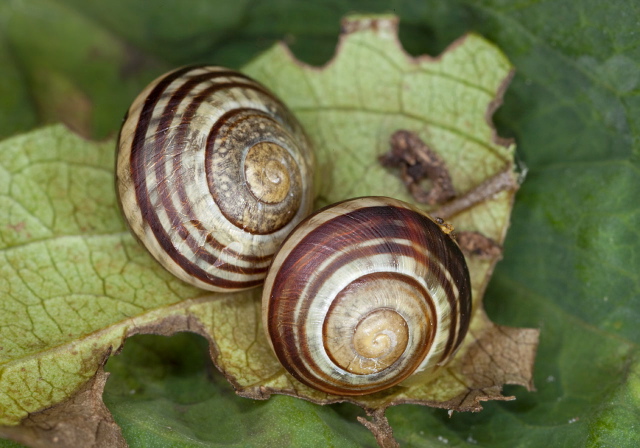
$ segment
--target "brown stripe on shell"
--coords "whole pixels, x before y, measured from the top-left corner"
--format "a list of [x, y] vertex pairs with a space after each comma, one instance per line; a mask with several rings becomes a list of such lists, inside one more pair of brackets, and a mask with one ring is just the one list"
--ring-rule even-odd
[[[436, 311], [432, 301], [425, 300], [418, 305], [425, 308], [425, 316], [429, 316], [429, 321], [433, 324], [425, 334], [425, 338], [422, 342], [420, 351], [412, 353], [410, 357], [400, 358], [377, 374], [369, 374], [372, 384], [352, 386], [357, 389], [359, 394], [372, 393], [388, 388], [402, 381], [411, 375], [419, 365], [421, 360], [425, 357], [432, 344], [437, 327], [437, 319], [434, 319]], [[424, 298], [429, 294], [416, 280], [408, 276], [385, 272], [376, 272], [359, 278], [350, 284], [338, 294], [328, 310], [328, 316], [337, 304], [340, 295], [347, 291], [357, 282], [365, 282], [373, 280], [399, 280], [422, 292]], [[343, 395], [344, 391], [335, 379], [323, 373], [315, 366], [313, 375], [308, 375], [312, 372], [305, 368], [303, 363], [298, 360], [292, 360], [298, 367], [302, 366], [309, 373], [300, 375], [308, 378], [312, 378], [321, 373], [325, 384], [333, 384], [337, 386], [331, 390], [325, 390], [330, 393]], [[399, 373], [392, 380], [376, 381], [375, 377], [385, 375], [388, 369], [394, 369]], [[308, 347], [303, 356], [311, 357]], [[329, 357], [336, 365], [338, 364], [329, 353]], [[323, 337], [327, 329], [323, 328]], [[349, 393], [354, 392], [349, 389]], [[326, 322], [323, 327], [326, 327]]]
[[[369, 393], [385, 388], [390, 385], [360, 385], [355, 388], [335, 386], [338, 378], [330, 378], [325, 374], [316, 372], [318, 365], [312, 361], [308, 343], [304, 339], [309, 304], [299, 305], [300, 296], [304, 287], [307, 300], [313, 300], [320, 287], [336, 269], [354, 259], [379, 254], [394, 254], [411, 257], [429, 270], [443, 289], [453, 314], [445, 348], [437, 362], [444, 362], [460, 345], [468, 328], [471, 311], [471, 302], [468, 270], [461, 251], [449, 236], [443, 234], [438, 225], [422, 214], [398, 201], [381, 198], [366, 198], [367, 203], [391, 204], [391, 206], [363, 207], [332, 218], [320, 218], [324, 212], [330, 216], [335, 206], [327, 207], [301, 223], [283, 246], [291, 239], [295, 242], [295, 247], [287, 249], [286, 255], [278, 255], [274, 263], [278, 263], [277, 271], [269, 274], [263, 300], [269, 303], [264, 305], [266, 330], [279, 360], [292, 375], [305, 384], [337, 395], [349, 395]], [[356, 251], [351, 247], [359, 241], [365, 242], [378, 238], [389, 242], [360, 247]], [[454, 279], [460, 297], [455, 297], [453, 286], [438, 264], [450, 272], [450, 278]], [[333, 255], [330, 265], [321, 267], [327, 271], [318, 273], [319, 265]], [[428, 252], [440, 262], [434, 264], [425, 256]], [[407, 244], [391, 242], [391, 239], [407, 240]], [[351, 206], [357, 200], [350, 200], [340, 205]], [[322, 221], [315, 229], [309, 223]], [[318, 383], [314, 379], [317, 375], [325, 378]], [[306, 284], [313, 273], [313, 284]], [[298, 238], [295, 234], [305, 232], [305, 236]], [[298, 306], [301, 310], [300, 315], [294, 313]], [[408, 376], [404, 374], [395, 384]], [[344, 254], [335, 256], [335, 252]]]
[[[298, 178], [298, 182], [293, 182], [293, 187], [288, 193], [289, 201], [271, 204], [261, 201], [247, 188], [244, 170], [239, 174], [242, 179], [236, 179], [236, 184], [228, 186], [230, 191], [237, 190], [238, 203], [242, 203], [246, 210], [251, 211], [252, 206], [256, 208], [252, 221], [247, 221], [231, 204], [227, 207], [223, 206], [222, 187], [213, 165], [207, 163], [206, 172], [210, 192], [220, 206], [221, 213], [226, 217], [228, 221], [250, 233], [258, 235], [272, 233], [286, 226], [295, 216], [303, 195], [299, 171], [295, 167], [290, 171], [296, 171]], [[221, 147], [234, 143], [238, 143], [238, 139], [246, 139], [243, 143], [244, 147], [251, 148], [255, 143], [266, 142], [288, 143], [287, 147], [295, 145], [294, 139], [285, 132], [287, 126], [285, 120], [277, 121], [281, 116], [271, 117], [261, 110], [242, 108], [238, 108], [227, 112], [216, 121], [209, 134], [206, 145], [206, 161], [213, 161], [217, 159], [216, 155], [222, 150], [215, 145], [220, 140], [224, 142]], [[220, 157], [224, 163], [230, 166], [236, 162], [233, 158], [239, 156], [226, 149], [225, 156]], [[247, 125], [251, 122], [256, 123], [251, 128], [251, 133], [246, 132]], [[282, 150], [286, 151], [282, 145], [278, 145]], [[260, 125], [264, 125], [264, 129], [260, 129]]]
[[[170, 73], [158, 79], [145, 90], [145, 97], [139, 96], [127, 113], [127, 122], [137, 120], [133, 132], [129, 133], [131, 141], [129, 146], [128, 169], [139, 213], [134, 211], [130, 219], [126, 211], [127, 220], [132, 219], [138, 222], [140, 215], [159, 246], [149, 251], [158, 259], [160, 249], [168, 262], [157, 259], [170, 270], [179, 266], [185, 273], [202, 282], [212, 285], [212, 289], [243, 289], [261, 284], [273, 253], [261, 253], [245, 254], [217, 241], [213, 233], [197, 219], [190, 204], [185, 184], [175, 176], [167, 181], [166, 173], [176, 173], [183, 169], [180, 155], [167, 155], [165, 147], [183, 143], [192, 136], [186, 127], [208, 95], [214, 95], [216, 100], [222, 100], [226, 92], [235, 91], [243, 103], [259, 102], [270, 113], [276, 113], [283, 124], [295, 130], [296, 136], [304, 133], [295, 119], [281, 102], [265, 88], [247, 76], [231, 70], [215, 67], [186, 67]], [[209, 273], [179, 252], [171, 241], [180, 238], [200, 264], [215, 264], [216, 271], [225, 271], [237, 275], [235, 280], [220, 278]], [[156, 181], [154, 185], [148, 184], [145, 169], [153, 167]], [[159, 207], [163, 208], [161, 218], [153, 203], [148, 188], [153, 188]], [[218, 253], [242, 262], [240, 266], [219, 259]], [[239, 274], [255, 277], [246, 281], [236, 281]], [[144, 233], [135, 235], [142, 242], [149, 237]], [[204, 84], [205, 89], [193, 95], [194, 90]], [[248, 91], [255, 92], [257, 97], [245, 96]], [[170, 237], [165, 224], [175, 233]], [[121, 192], [132, 186], [118, 186]], [[216, 83], [215, 78], [228, 78]], [[180, 121], [176, 130], [175, 121]], [[181, 109], [181, 114], [175, 115]]]
[[[333, 272], [358, 258], [365, 259], [377, 255], [391, 255], [395, 254], [408, 257], [412, 257], [432, 272], [437, 272], [436, 276], [445, 281], [441, 284], [446, 293], [450, 303], [456, 301], [453, 290], [448, 280], [440, 273], [441, 269], [433, 263], [429, 264], [428, 258], [420, 251], [416, 251], [414, 247], [406, 245], [384, 244], [357, 249], [357, 257], [355, 257], [353, 252], [348, 252], [339, 257], [330, 264], [322, 267], [322, 273], [316, 277], [312, 283], [306, 284], [305, 280], [300, 280], [296, 277], [296, 284], [283, 284], [279, 290], [274, 292], [273, 296], [278, 297], [279, 294], [292, 294], [298, 297], [303, 285], [306, 289], [305, 299], [310, 300], [317, 296], [318, 290]], [[450, 330], [446, 348], [439, 360], [442, 363], [450, 353], [450, 349], [455, 338], [456, 330], [455, 325]], [[324, 262], [325, 256], [316, 260], [307, 262], [302, 261], [306, 271], [317, 272], [320, 263]], [[301, 312], [290, 321], [297, 322], [306, 322], [309, 318], [308, 313], [309, 309], [303, 306]], [[308, 347], [303, 345], [302, 348], [304, 353], [300, 353], [296, 350], [289, 352], [292, 356], [312, 360]], [[303, 369], [301, 359], [289, 359], [287, 364], [298, 369]], [[389, 387], [385, 384], [378, 384], [375, 388], [370, 387], [366, 393], [369, 393]], [[322, 242], [308, 242], [311, 247], [331, 244], [326, 240]], [[282, 274], [293, 279], [296, 274], [294, 269]], [[304, 324], [297, 329], [298, 334], [304, 334]], [[411, 373], [419, 366], [419, 362], [413, 366]], [[336, 249], [336, 253], [343, 250], [349, 251], [349, 247], [345, 249]], [[278, 318], [271, 315], [270, 319], [278, 320]], [[314, 366], [313, 371], [318, 372], [317, 366]], [[283, 303], [282, 308], [291, 305]], [[377, 224], [371, 223], [372, 228]], [[403, 379], [409, 375], [402, 375]], [[278, 285], [278, 279], [274, 284]], [[388, 275], [398, 275], [393, 273]], [[296, 290], [296, 286], [301, 288]]]
[[[404, 225], [414, 216], [406, 216], [403, 209], [394, 210], [380, 207], [365, 209], [335, 218], [323, 225], [323, 231], [310, 234], [298, 246], [281, 267], [274, 283], [272, 297], [277, 297], [269, 314], [269, 322], [278, 322], [277, 329], [283, 330], [282, 322], [303, 323], [308, 319], [307, 308], [303, 306], [300, 315], [294, 315], [292, 303], [286, 303], [284, 297], [292, 297], [296, 302], [304, 287], [307, 300], [313, 300], [319, 289], [338, 268], [352, 262], [357, 258], [365, 259], [380, 254], [395, 254], [414, 258], [428, 270], [435, 272], [451, 301], [455, 301], [453, 290], [438, 266], [431, 264], [423, 251], [417, 251], [414, 246], [382, 242], [378, 244], [353, 250], [352, 246], [359, 241], [367, 241], [372, 237], [371, 230], [380, 230], [380, 234], [375, 236], [382, 239], [402, 238], [415, 243], [420, 247], [429, 247], [422, 240], [422, 232], [413, 232]], [[280, 360], [283, 365], [288, 366], [303, 383], [305, 378], [314, 378], [321, 373], [316, 364], [312, 366], [312, 370], [308, 370], [301, 359], [313, 360], [308, 345], [292, 336], [298, 343], [294, 350], [282, 351]], [[358, 393], [370, 393], [386, 388], [388, 384], [358, 387]], [[328, 265], [322, 267], [323, 271], [318, 274], [319, 265], [335, 252], [344, 252]], [[345, 394], [354, 392], [336, 389], [331, 390], [325, 386], [325, 391], [332, 393]], [[309, 284], [306, 274], [300, 277], [300, 272], [311, 274], [316, 273], [313, 282]], [[399, 211], [403, 226], [394, 225], [393, 221]], [[397, 382], [407, 377], [420, 363], [414, 365], [408, 374], [403, 373]], [[305, 334], [304, 323], [297, 330], [297, 334]], [[454, 339], [455, 327], [450, 331], [449, 342]], [[334, 383], [331, 379], [325, 376], [325, 383]], [[279, 338], [292, 339], [285, 336], [280, 331]]]
[[[296, 296], [304, 288], [308, 290], [308, 295], [313, 298], [320, 287], [335, 270], [357, 258], [365, 258], [380, 254], [396, 254], [414, 258], [436, 277], [443, 288], [453, 312], [457, 314], [458, 302], [450, 282], [438, 266], [430, 262], [425, 252], [417, 251], [410, 245], [387, 244], [383, 243], [358, 249], [356, 258], [350, 246], [359, 241], [370, 241], [372, 229], [379, 230], [378, 238], [384, 239], [401, 238], [425, 248], [444, 264], [448, 264], [446, 258], [449, 250], [459, 249], [450, 238], [442, 239], [437, 236], [442, 233], [436, 224], [424, 216], [407, 209], [381, 207], [363, 209], [338, 217], [325, 223], [322, 231], [309, 234], [279, 268], [279, 274], [274, 282], [273, 291], [274, 296], [279, 297], [280, 290], [287, 288], [287, 293]], [[311, 285], [301, 281], [296, 284], [288, 280], [301, 273], [316, 273], [315, 281]], [[335, 252], [345, 252], [317, 275], [318, 265]], [[457, 322], [451, 330], [445, 353], [450, 353], [455, 349], [454, 345]], [[393, 224], [393, 219], [399, 219], [404, 225], [398, 226]], [[458, 270], [451, 276], [464, 275], [464, 271]], [[452, 267], [461, 266], [454, 263]]]
[[[166, 187], [165, 170], [164, 164], [158, 162], [166, 160], [162, 157], [157, 157], [153, 154], [146, 154], [146, 157], [155, 160], [156, 184], [162, 201], [163, 207], [173, 226], [181, 231], [180, 235], [194, 252], [199, 251], [198, 242], [192, 238], [182, 225], [182, 216], [195, 216], [181, 178], [175, 175], [171, 180], [176, 184], [172, 191], [178, 194], [182, 210], [176, 210]], [[167, 132], [175, 116], [175, 112], [187, 95], [200, 84], [218, 77], [239, 76], [250, 81], [249, 77], [230, 71], [224, 71], [204, 74], [192, 77], [180, 87], [170, 98], [162, 114], [162, 118], [154, 135], [157, 141], [154, 148], [156, 152], [165, 152]], [[257, 91], [273, 99], [274, 97], [263, 88], [255, 84], [231, 81], [215, 84], [203, 90], [191, 101], [182, 115], [180, 123], [173, 137], [172, 145], [182, 146], [193, 118], [201, 104], [218, 92], [226, 91], [233, 88], [243, 88]], [[207, 241], [216, 251], [224, 251], [243, 261], [259, 262], [269, 260], [271, 254], [266, 256], [254, 256], [231, 251], [214, 239], [208, 237]], [[266, 273], [266, 267], [262, 267], [253, 271], [249, 269], [242, 271], [238, 270], [232, 265], [220, 264], [218, 269], [242, 273]], [[181, 172], [181, 157], [176, 155], [168, 159], [173, 163], [171, 172]], [[216, 263], [217, 255], [200, 253], [200, 258], [208, 264]], [[166, 235], [160, 235], [159, 243], [164, 247], [172, 242], [161, 238]], [[228, 117], [229, 112], [216, 121], [214, 128], [218, 126], [220, 121], [225, 121]], [[191, 263], [185, 258], [174, 260], [177, 264]], [[204, 229], [200, 232], [205, 238], [210, 234], [208, 229]], [[248, 109], [234, 109], [232, 112]]]
[[[170, 193], [167, 189], [165, 179], [166, 170], [164, 164], [158, 163], [165, 158], [158, 157], [156, 165], [156, 184], [158, 188], [165, 212], [172, 221], [172, 227], [184, 230], [182, 217], [195, 216], [182, 180], [178, 175], [171, 178], [174, 184]], [[273, 254], [260, 256], [239, 253], [224, 246], [212, 237], [209, 229], [202, 226], [197, 228], [208, 244], [218, 251], [222, 250], [240, 260], [249, 262], [260, 263], [269, 260]], [[176, 133], [174, 144], [179, 146], [183, 145], [189, 123], [198, 108], [193, 106], [195, 99], [189, 106], [188, 111], [184, 115]], [[244, 270], [236, 269], [233, 265], [217, 264], [218, 268], [229, 272], [262, 273], [266, 272], [266, 265], [253, 271], [249, 269]], [[227, 112], [215, 122], [214, 129], [218, 126], [220, 122], [224, 123], [232, 116], [243, 111], [251, 111], [255, 109], [241, 108]], [[187, 245], [195, 252], [201, 250], [198, 242], [186, 231], [183, 237]], [[176, 155], [170, 158], [172, 165], [171, 172], [177, 173], [182, 171], [181, 158]], [[210, 265], [217, 262], [217, 255], [208, 253], [200, 253], [199, 258]], [[176, 210], [170, 196], [171, 191], [177, 193], [182, 210]], [[198, 107], [206, 97], [199, 94], [198, 101]], [[208, 93], [212, 95], [223, 88], [219, 89], [209, 89]], [[211, 138], [212, 131], [207, 141], [206, 146]], [[162, 244], [168, 242], [164, 240], [159, 240]], [[224, 86], [229, 84], [221, 84], [218, 86]]]
[[[155, 141], [151, 152], [142, 150], [143, 146], [146, 150], [149, 145], [136, 146], [135, 142], [140, 142], [140, 133], [146, 137], [148, 127], [153, 118], [155, 107], [163, 92], [171, 83], [184, 74], [180, 69], [161, 81], [145, 101], [131, 154], [132, 179], [135, 183], [137, 196], [142, 212], [160, 245], [169, 257], [189, 274], [205, 282], [227, 288], [243, 288], [258, 285], [261, 281], [238, 282], [220, 278], [210, 274], [184, 257], [175, 247], [151, 204], [147, 189], [145, 170], [149, 159], [154, 161], [156, 176], [156, 187], [165, 212], [171, 223], [172, 228], [189, 246], [195, 253], [200, 251], [200, 256], [209, 264], [217, 263], [218, 256], [209, 253], [204, 254], [182, 223], [181, 216], [194, 216], [178, 177], [172, 179], [180, 188], [184, 215], [178, 213], [171, 200], [171, 194], [167, 189], [164, 164], [166, 158], [155, 155], [164, 151], [165, 140], [168, 134], [175, 110], [192, 89], [200, 83], [219, 77], [237, 76], [238, 72], [226, 71], [210, 72], [195, 76], [187, 81], [172, 95], [164, 109], [159, 123], [153, 135]], [[265, 274], [268, 266], [245, 268], [231, 264], [218, 262], [216, 267], [221, 270], [243, 274]], [[205, 237], [205, 241], [220, 251], [224, 250], [231, 255], [246, 261], [257, 261], [253, 257], [231, 251], [213, 239]], [[248, 85], [244, 83], [233, 82], [216, 85], [220, 90], [227, 86]], [[185, 133], [179, 131], [177, 140], [171, 144], [179, 145]], [[179, 157], [171, 157], [175, 167], [179, 164]], [[258, 257], [266, 261], [267, 257]]]
[[[430, 266], [430, 270], [436, 278], [438, 283], [444, 287], [451, 311], [451, 317], [460, 316], [460, 320], [452, 318], [447, 342], [440, 362], [444, 361], [457, 350], [462, 341], [461, 335], [465, 335], [468, 329], [471, 311], [471, 301], [459, 300], [465, 295], [465, 291], [458, 291], [457, 298], [450, 282], [445, 275], [447, 271], [453, 280], [469, 276], [466, 263], [450, 262], [451, 253], [455, 253], [464, 260], [464, 257], [460, 250], [450, 237], [441, 238], [442, 234], [440, 227], [424, 215], [419, 214], [417, 220], [406, 219], [406, 224], [409, 228], [408, 233], [412, 235], [420, 235], [422, 228], [427, 234], [427, 239], [431, 244], [429, 251], [447, 268], [445, 272], [434, 265]], [[409, 210], [405, 210], [405, 216], [413, 212]], [[462, 308], [467, 304], [467, 309]], [[461, 310], [458, 308], [462, 304]]]

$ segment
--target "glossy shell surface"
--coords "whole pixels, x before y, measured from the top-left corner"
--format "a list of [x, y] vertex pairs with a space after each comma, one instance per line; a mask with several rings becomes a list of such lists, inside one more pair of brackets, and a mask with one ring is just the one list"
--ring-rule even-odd
[[169, 73], [155, 80], [136, 98], [129, 110], [119, 136], [116, 181], [120, 204], [129, 227], [151, 254], [169, 271], [181, 279], [201, 288], [218, 291], [239, 290], [261, 285], [273, 255], [294, 226], [311, 211], [313, 195], [312, 187], [313, 157], [311, 146], [302, 128], [288, 108], [262, 85], [238, 72], [220, 67], [186, 67]]
[[390, 198], [369, 197], [346, 201], [326, 208], [305, 219], [288, 238], [274, 259], [265, 283], [263, 298], [263, 322], [276, 356], [289, 373], [306, 385], [334, 395], [358, 395], [376, 392], [400, 383], [413, 375], [431, 371], [444, 364], [452, 357], [466, 335], [471, 315], [471, 291], [469, 274], [464, 257], [454, 240], [426, 215], [407, 204]]

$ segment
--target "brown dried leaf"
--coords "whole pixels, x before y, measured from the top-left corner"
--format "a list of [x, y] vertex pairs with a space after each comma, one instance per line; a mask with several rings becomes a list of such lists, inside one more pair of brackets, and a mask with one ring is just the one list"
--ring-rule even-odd
[[19, 426], [0, 426], [0, 437], [10, 438], [33, 448], [68, 447], [87, 447], [91, 446], [109, 448], [126, 448], [127, 444], [120, 430], [102, 400], [102, 395], [106, 381], [108, 377], [101, 366], [92, 378], [86, 383], [74, 394], [66, 400], [51, 407], [31, 414], [24, 418]]

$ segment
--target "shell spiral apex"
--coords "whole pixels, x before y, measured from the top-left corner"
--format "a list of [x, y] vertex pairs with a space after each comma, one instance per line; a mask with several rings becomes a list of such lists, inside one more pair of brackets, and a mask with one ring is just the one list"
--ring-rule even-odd
[[241, 73], [221, 67], [184, 67], [162, 76], [151, 83], [133, 102], [120, 132], [116, 172], [117, 191], [122, 211], [131, 230], [156, 260], [177, 277], [201, 288], [217, 291], [241, 290], [262, 284], [273, 255], [294, 226], [311, 211], [313, 196], [311, 181], [314, 161], [311, 146], [301, 126], [286, 106], [262, 85]]

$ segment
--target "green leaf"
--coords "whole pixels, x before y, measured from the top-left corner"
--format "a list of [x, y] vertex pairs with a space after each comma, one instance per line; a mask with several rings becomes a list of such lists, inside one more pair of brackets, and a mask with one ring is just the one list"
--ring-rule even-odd
[[[192, 334], [183, 333], [170, 338], [155, 336], [137, 336], [127, 341], [123, 354], [112, 359], [109, 364], [112, 375], [105, 390], [105, 400], [131, 446], [182, 446], [186, 447], [217, 446], [332, 446], [359, 447], [363, 439], [372, 442], [372, 437], [364, 427], [356, 428], [337, 410], [325, 412], [319, 407], [304, 401], [276, 395], [268, 401], [257, 401], [239, 398], [227, 382], [213, 368], [209, 359], [205, 340]], [[289, 431], [282, 431], [281, 423], [288, 420]], [[150, 426], [148, 431], [141, 431], [141, 426]]]
[[151, 55], [142, 53], [77, 10], [61, 1], [51, 0], [37, 0], [27, 3], [13, 1], [0, 3], [0, 61], [5, 61], [7, 69], [0, 78], [0, 92], [9, 94], [0, 99], [2, 109], [11, 112], [9, 121], [0, 123], [0, 134], [8, 135], [18, 130], [25, 130], [37, 123], [63, 122], [82, 135], [102, 138], [116, 131], [130, 98], [136, 95], [140, 85], [151, 80], [154, 73], [167, 67]]
[[6, 141], [0, 150], [2, 222], [0, 229], [0, 262], [2, 300], [0, 362], [0, 423], [10, 424], [32, 412], [65, 399], [97, 371], [104, 348], [120, 346], [129, 317], [165, 304], [175, 303], [185, 297], [202, 295], [202, 291], [190, 290], [158, 270], [131, 238], [118, 215], [113, 188], [113, 144], [91, 144], [71, 134], [60, 125]]
[[[114, 191], [107, 187], [112, 180], [113, 153], [107, 144], [88, 144], [57, 126], [6, 141], [0, 149], [0, 166], [7, 172], [4, 199], [7, 203], [2, 254], [6, 260], [5, 312], [0, 328], [6, 341], [2, 361], [2, 424], [13, 425], [35, 412], [73, 400], [97, 371], [110, 351], [119, 349], [127, 336], [150, 332], [170, 334], [183, 330], [197, 331], [210, 339], [212, 357], [241, 395], [265, 400], [272, 392], [293, 395], [320, 403], [346, 401], [346, 397], [330, 396], [304, 387], [283, 371], [274, 357], [260, 327], [260, 290], [231, 294], [209, 294], [178, 283], [146, 257], [123, 227], [116, 210]], [[266, 54], [247, 70], [273, 87], [303, 119], [318, 151], [320, 204], [363, 194], [379, 194], [393, 190], [407, 200], [411, 200], [397, 176], [378, 166], [377, 156], [386, 149], [370, 135], [386, 135], [385, 142], [399, 128], [420, 134], [445, 160], [455, 189], [460, 193], [463, 207], [450, 215], [460, 229], [481, 232], [501, 244], [516, 185], [465, 201], [463, 193], [497, 176], [512, 178], [512, 146], [500, 146], [484, 117], [499, 98], [510, 67], [499, 51], [478, 37], [470, 36], [459, 42], [438, 61], [408, 59], [396, 40], [397, 19], [357, 17], [344, 22], [346, 33], [340, 42], [340, 52], [329, 69], [316, 73], [296, 63], [281, 46]], [[462, 410], [479, 409], [479, 400], [504, 399], [499, 392], [504, 383], [529, 385], [531, 364], [537, 337], [535, 333], [495, 328], [482, 312], [481, 295], [497, 257], [481, 258], [469, 257], [475, 303], [472, 329], [456, 360], [432, 378], [370, 396], [347, 399], [370, 410], [408, 402], [421, 403]], [[462, 111], [446, 99], [453, 94], [476, 106]], [[368, 80], [356, 73], [369, 73], [384, 65], [388, 71]], [[87, 406], [94, 406], [96, 386], [87, 389]], [[377, 182], [365, 181], [363, 165]], [[287, 89], [274, 84], [288, 78]], [[99, 181], [99, 189], [85, 187]], [[273, 77], [274, 68], [282, 78]]]
[[[343, 20], [341, 37], [334, 58], [321, 70], [300, 64], [283, 45], [276, 46], [245, 67], [246, 72], [263, 82], [287, 104], [301, 121], [315, 144], [317, 163], [316, 171], [317, 205], [322, 206], [349, 198], [370, 195], [387, 195], [409, 201], [414, 201], [396, 174], [388, 171], [378, 161], [378, 157], [388, 151], [389, 139], [397, 130], [410, 130], [418, 135], [444, 159], [456, 191], [461, 195], [506, 172], [513, 186], [497, 194], [484, 194], [481, 199], [450, 215], [456, 230], [479, 232], [499, 243], [503, 240], [515, 189], [515, 175], [512, 168], [514, 146], [495, 139], [495, 131], [485, 119], [492, 111], [492, 103], [498, 103], [512, 67], [497, 49], [478, 36], [469, 35], [456, 42], [438, 59], [408, 57], [397, 40], [397, 18], [390, 16], [352, 16]], [[517, 347], [535, 345], [533, 334], [524, 333], [510, 334], [510, 341], [519, 340], [511, 346], [490, 330], [492, 324], [483, 316], [481, 301], [484, 289], [497, 258], [486, 260], [467, 256], [472, 281], [475, 314], [470, 335], [458, 355], [459, 363], [451, 363], [448, 370], [427, 386], [421, 381], [409, 388], [356, 398], [333, 397], [310, 390], [271, 370], [259, 382], [238, 380], [239, 393], [251, 397], [263, 397], [267, 387], [323, 403], [346, 400], [374, 409], [405, 402], [422, 403], [453, 409], [478, 409], [481, 399], [468, 390], [482, 390], [480, 397], [502, 398], [486, 391], [505, 382], [527, 385], [532, 352], [519, 353]], [[485, 369], [472, 347], [484, 344], [494, 362], [502, 355], [512, 360], [513, 366], [498, 368], [493, 364]], [[221, 350], [220, 363], [233, 378], [240, 378], [248, 366], [236, 364], [227, 368], [224, 359], [233, 357]], [[493, 371], [509, 369], [511, 373], [494, 380]], [[433, 212], [438, 216], [447, 216], [443, 209]]]
[[[388, 413], [398, 439], [406, 445], [421, 446], [457, 443], [462, 446], [637, 446], [634, 424], [638, 420], [637, 357], [640, 332], [637, 327], [640, 294], [634, 274], [640, 271], [638, 255], [638, 204], [633, 193], [638, 190], [638, 73], [637, 2], [631, 0], [518, 2], [496, 0], [407, 2], [257, 2], [245, 8], [233, 29], [196, 27], [204, 35], [224, 36], [194, 54], [188, 41], [181, 49], [177, 30], [173, 41], [153, 39], [163, 33], [175, 10], [161, 20], [162, 8], [134, 6], [148, 2], [124, 1], [109, 10], [104, 1], [61, 1], [57, 2], [2, 2], [0, 11], [0, 135], [9, 135], [42, 123], [34, 92], [39, 91], [32, 73], [39, 55], [48, 56], [39, 67], [56, 72], [68, 65], [67, 76], [91, 98], [97, 98], [96, 136], [114, 133], [129, 101], [152, 77], [174, 64], [205, 61], [238, 67], [278, 39], [285, 39], [304, 61], [322, 65], [333, 54], [341, 16], [350, 11], [384, 12], [391, 9], [402, 18], [400, 33], [404, 46], [413, 54], [437, 54], [467, 31], [477, 31], [504, 50], [517, 72], [497, 117], [501, 135], [516, 137], [519, 154], [530, 171], [517, 197], [511, 229], [505, 243], [505, 259], [499, 263], [484, 300], [490, 317], [504, 325], [542, 328], [535, 380], [537, 392], [509, 389], [518, 399], [510, 403], [487, 403], [481, 413], [446, 416], [446, 412], [411, 406], [392, 408]], [[86, 74], [87, 63], [68, 64], [79, 52], [86, 40], [100, 34], [135, 50], [133, 54], [157, 64], [119, 89], [120, 79], [104, 75], [127, 60], [122, 51], [110, 68]], [[67, 39], [56, 52], [50, 49], [60, 31], [37, 32], [56, 22], [62, 28], [71, 18], [62, 15], [51, 21], [51, 8], [57, 7], [89, 24], [78, 39]], [[189, 2], [178, 2], [186, 7], [182, 32], [204, 17], [201, 10], [188, 7]], [[148, 23], [144, 33], [131, 28], [138, 23]], [[293, 414], [286, 414], [281, 423], [284, 432]], [[322, 407], [317, 412], [332, 413], [335, 407]], [[138, 10], [128, 15], [125, 3]], [[0, 186], [6, 181], [5, 173], [0, 173]]]

